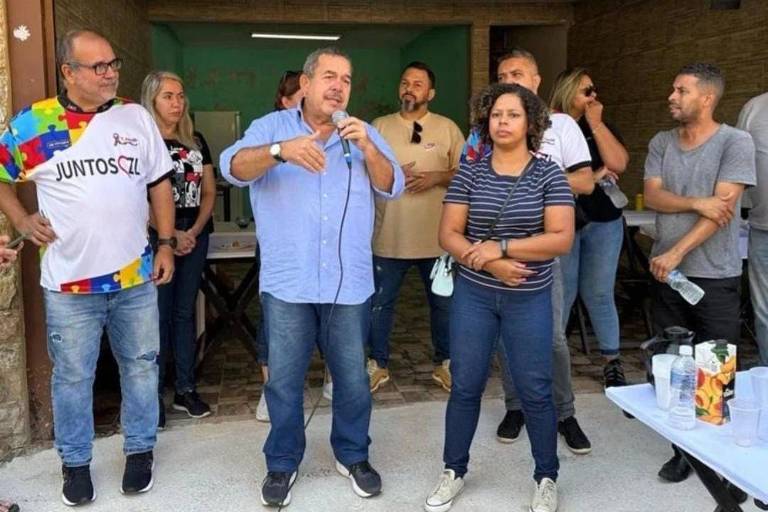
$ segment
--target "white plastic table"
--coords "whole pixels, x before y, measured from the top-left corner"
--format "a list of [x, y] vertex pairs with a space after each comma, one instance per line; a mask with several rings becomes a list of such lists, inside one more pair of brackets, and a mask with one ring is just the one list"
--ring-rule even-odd
[[[741, 447], [735, 444], [730, 425], [716, 426], [699, 421], [693, 430], [685, 431], [674, 429], [667, 424], [667, 412], [657, 408], [654, 390], [650, 384], [640, 384], [623, 387], [611, 387], [606, 390], [606, 396], [624, 410], [683, 450], [689, 460], [692, 456], [695, 460], [692, 466], [720, 506], [717, 510], [732, 511], [742, 510], [734, 503], [722, 503], [710, 486], [713, 482], [711, 471], [716, 472], [736, 486], [760, 501], [768, 503], [768, 442], [759, 440], [751, 447]], [[751, 398], [753, 393], [747, 372], [738, 372], [734, 396], [741, 398]], [[710, 469], [710, 474], [702, 474], [695, 461]]]

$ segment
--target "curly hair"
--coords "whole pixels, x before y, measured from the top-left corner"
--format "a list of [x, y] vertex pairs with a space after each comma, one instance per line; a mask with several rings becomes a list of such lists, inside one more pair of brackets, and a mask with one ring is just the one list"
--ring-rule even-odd
[[526, 139], [528, 149], [535, 152], [539, 150], [543, 134], [550, 125], [548, 108], [542, 100], [528, 89], [516, 84], [503, 84], [497, 83], [488, 86], [472, 98], [471, 105], [471, 122], [473, 129], [477, 131], [483, 143], [489, 145], [493, 143], [490, 137], [489, 128], [489, 123], [491, 111], [499, 97], [505, 94], [511, 94], [520, 98], [524, 108], [528, 125]]

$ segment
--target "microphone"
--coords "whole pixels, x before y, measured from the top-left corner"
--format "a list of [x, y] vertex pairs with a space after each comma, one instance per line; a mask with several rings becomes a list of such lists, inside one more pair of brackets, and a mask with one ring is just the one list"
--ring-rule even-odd
[[[347, 139], [340, 137], [341, 142], [344, 156], [345, 160], [350, 171], [351, 171], [352, 167], [352, 160], [349, 142]], [[348, 118], [350, 116], [346, 112], [342, 110], [338, 110], [333, 113], [331, 117], [333, 123], [338, 129], [340, 123]]]

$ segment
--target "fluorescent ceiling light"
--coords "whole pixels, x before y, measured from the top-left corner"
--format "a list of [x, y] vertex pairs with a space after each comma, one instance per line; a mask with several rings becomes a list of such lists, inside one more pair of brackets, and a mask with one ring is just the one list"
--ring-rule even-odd
[[340, 39], [342, 35], [324, 35], [302, 34], [291, 34], [269, 33], [257, 33], [255, 32], [251, 34], [251, 38], [270, 39], [283, 39], [306, 40], [313, 40], [336, 41]]

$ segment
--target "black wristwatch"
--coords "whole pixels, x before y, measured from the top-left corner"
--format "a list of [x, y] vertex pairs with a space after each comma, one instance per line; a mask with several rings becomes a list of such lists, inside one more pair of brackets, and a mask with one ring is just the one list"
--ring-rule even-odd
[[169, 238], [158, 238], [157, 241], [157, 246], [158, 248], [163, 245], [167, 245], [170, 246], [174, 251], [177, 247], [177, 237], [173, 236]]
[[508, 257], [507, 252], [509, 239], [501, 239], [500, 241], [500, 245], [502, 253], [502, 258], [506, 258]]

